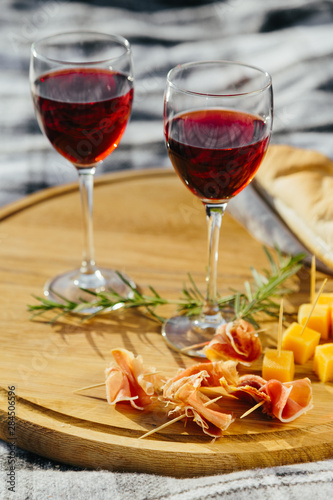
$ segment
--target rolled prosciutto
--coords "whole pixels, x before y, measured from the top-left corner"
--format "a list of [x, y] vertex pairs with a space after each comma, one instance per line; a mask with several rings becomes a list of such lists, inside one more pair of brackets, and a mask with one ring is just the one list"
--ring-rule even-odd
[[132, 352], [119, 348], [111, 351], [115, 362], [111, 364], [111, 366], [105, 370], [106, 382], [106, 396], [109, 404], [116, 404], [117, 402], [128, 401], [135, 408], [141, 410], [148, 406], [152, 403], [152, 398], [161, 388], [164, 382], [161, 376], [157, 373], [155, 368], [145, 368], [141, 356], [135, 357]]
[[262, 355], [262, 347], [261, 342], [253, 326], [245, 320], [240, 319], [220, 325], [217, 329], [213, 338], [208, 345], [204, 347], [203, 351], [208, 359], [212, 361], [231, 359], [238, 362], [246, 366], [248, 366]]

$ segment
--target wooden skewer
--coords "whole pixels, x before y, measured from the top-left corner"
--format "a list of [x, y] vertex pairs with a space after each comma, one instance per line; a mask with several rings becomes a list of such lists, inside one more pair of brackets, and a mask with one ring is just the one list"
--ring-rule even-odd
[[[151, 430], [144, 434], [139, 437], [138, 439], [143, 439], [165, 428], [182, 419], [187, 415], [184, 413], [167, 422], [156, 428]], [[222, 398], [224, 396], [219, 396], [205, 403], [204, 402], [204, 406], [208, 406], [213, 403]]]
[[256, 330], [252, 333], [260, 333], [268, 331], [267, 330], [267, 328], [263, 328], [261, 329]]
[[168, 426], [182, 419], [187, 415], [183, 414], [182, 414], [177, 417], [163, 424], [155, 429], [152, 430], [140, 436], [138, 439], [143, 439], [154, 433], [159, 431]]
[[258, 403], [254, 406], [248, 410], [243, 414], [239, 417], [242, 418], [243, 418], [247, 416], [261, 406], [265, 403], [265, 400], [262, 401]]
[[206, 341], [206, 342], [195, 344], [189, 346], [183, 347], [185, 348], [180, 349], [180, 352], [184, 352], [201, 347], [205, 347], [204, 346], [209, 344], [210, 341]]
[[279, 316], [278, 333], [277, 345], [278, 357], [280, 357], [281, 353], [282, 344], [282, 340], [283, 322], [283, 299], [281, 300]]
[[80, 388], [73, 391], [74, 393], [77, 392], [78, 392], [94, 388], [103, 386], [104, 384], [105, 386], [105, 382], [97, 384], [96, 384]]
[[213, 403], [214, 403], [223, 397], [224, 396], [220, 395], [213, 399], [208, 401], [202, 405], [206, 407]]
[[312, 303], [315, 297], [315, 292], [316, 272], [316, 259], [314, 254], [312, 257], [311, 265], [310, 284], [310, 302]]
[[226, 396], [230, 396], [222, 386], [201, 386], [199, 389], [199, 391], [203, 394], [208, 395], [210, 395], [215, 394], [213, 395], [220, 394]]
[[142, 375], [143, 377], [148, 376], [154, 375], [162, 373], [162, 371], [154, 371], [150, 372], [144, 373]]
[[[83, 387], [75, 390], [73, 391], [74, 393], [79, 392], [86, 390], [95, 388], [100, 387], [106, 384], [104, 383], [106, 382], [102, 382], [102, 383], [92, 385]], [[145, 373], [144, 372], [143, 376], [148, 376], [158, 374], [163, 372], [159, 371], [153, 372]]]
[[300, 336], [303, 334], [311, 316], [317, 303], [327, 281], [327, 278], [325, 278], [323, 282], [319, 291], [318, 292], [309, 314], [303, 326]]

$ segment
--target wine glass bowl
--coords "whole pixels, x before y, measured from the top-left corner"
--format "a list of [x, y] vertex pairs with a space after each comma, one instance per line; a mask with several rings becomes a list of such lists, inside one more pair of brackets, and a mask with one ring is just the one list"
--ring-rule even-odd
[[[202, 201], [205, 207], [208, 221], [209, 250], [206, 299], [200, 317], [192, 318], [178, 316], [167, 321], [163, 326], [162, 334], [169, 345], [178, 350], [183, 350], [211, 339], [217, 327], [225, 321], [220, 312], [217, 300], [216, 283], [220, 226], [228, 201], [239, 193], [251, 182], [263, 159], [269, 143], [272, 125], [273, 107], [272, 84], [270, 75], [266, 72], [248, 65], [227, 61], [202, 61], [177, 66], [168, 72], [164, 101], [164, 131], [168, 153], [174, 169], [187, 188]], [[195, 348], [185, 351], [190, 355], [199, 356], [203, 355]]]
[[[129, 120], [133, 98], [133, 73], [130, 43], [124, 37], [91, 32], [79, 31], [56, 35], [43, 39], [32, 44], [30, 67], [30, 85], [36, 116], [41, 129], [56, 151], [68, 160], [78, 171], [83, 218], [84, 238], [83, 256], [80, 268], [67, 272], [48, 281], [44, 288], [45, 296], [58, 299], [62, 297], [68, 300], [77, 301], [84, 296], [85, 300], [92, 300], [94, 295], [83, 293], [82, 287], [94, 292], [106, 291], [112, 289], [122, 294], [132, 292], [114, 270], [96, 267], [94, 253], [92, 220], [93, 202], [93, 181], [96, 168], [118, 145]], [[94, 312], [89, 307], [81, 313], [89, 313]]]

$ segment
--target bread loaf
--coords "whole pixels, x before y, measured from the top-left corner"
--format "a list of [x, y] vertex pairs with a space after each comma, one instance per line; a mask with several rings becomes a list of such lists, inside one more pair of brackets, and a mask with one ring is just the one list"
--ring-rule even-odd
[[315, 151], [300, 149], [282, 145], [275, 145], [270, 147], [264, 160], [256, 175], [254, 186], [275, 210], [306, 248], [331, 269], [333, 269], [333, 162], [323, 155]]

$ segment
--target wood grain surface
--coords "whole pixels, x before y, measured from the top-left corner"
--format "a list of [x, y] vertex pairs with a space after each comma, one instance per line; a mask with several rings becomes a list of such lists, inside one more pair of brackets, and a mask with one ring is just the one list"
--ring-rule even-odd
[[[33, 294], [40, 295], [45, 281], [51, 276], [78, 266], [81, 258], [82, 232], [78, 189], [76, 184], [41, 192], [0, 210], [1, 363], [0, 368], [0, 437], [6, 441], [12, 441], [8, 431], [8, 386], [15, 386], [16, 401], [15, 416], [15, 441], [18, 446], [49, 458], [77, 466], [115, 470], [140, 471], [177, 476], [189, 476], [218, 473], [250, 468], [318, 460], [333, 457], [333, 385], [319, 383], [312, 370], [312, 361], [296, 368], [296, 378], [307, 376], [313, 381], [314, 409], [290, 424], [284, 424], [266, 417], [258, 410], [244, 419], [236, 419], [222, 438], [213, 442], [193, 423], [178, 422], [144, 440], [137, 440], [141, 435], [164, 422], [164, 413], [137, 412], [124, 403], [114, 407], [107, 404], [103, 386], [80, 394], [73, 392], [81, 387], [104, 382], [104, 369], [111, 363], [110, 349], [122, 347], [142, 355], [145, 363], [171, 375], [179, 369], [194, 364], [193, 359], [179, 354], [167, 347], [160, 334], [160, 325], [135, 312], [119, 312], [101, 316], [90, 322], [81, 322], [79, 318], [61, 319], [50, 325], [45, 317], [32, 322], [26, 304], [34, 302]], [[171, 170], [146, 170], [112, 174], [96, 179], [94, 212], [96, 257], [99, 265], [114, 268], [127, 273], [146, 291], [149, 283], [165, 297], [178, 298], [189, 271], [204, 291], [207, 250], [206, 222], [203, 207], [186, 189]], [[250, 265], [262, 270], [268, 264], [262, 246], [226, 213], [221, 234], [218, 287], [220, 294], [228, 293], [230, 286], [243, 291], [243, 281], [251, 279]], [[285, 307], [292, 312], [309, 297], [309, 271], [303, 270], [293, 284], [297, 291], [285, 301]], [[261, 324], [266, 330], [261, 336], [264, 347], [276, 345], [277, 322], [272, 321]], [[250, 407], [246, 404], [225, 399], [222, 403], [238, 417]], [[251, 372], [260, 374], [261, 360], [251, 366]], [[159, 313], [170, 316], [175, 310], [167, 306]], [[318, 282], [324, 275], [318, 274]]]

